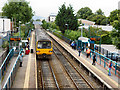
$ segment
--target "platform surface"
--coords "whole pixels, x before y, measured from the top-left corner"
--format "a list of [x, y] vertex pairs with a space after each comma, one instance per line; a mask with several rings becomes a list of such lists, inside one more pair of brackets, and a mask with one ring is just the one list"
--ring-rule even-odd
[[[24, 56], [23, 59], [23, 64], [22, 65], [24, 66], [20, 67], [19, 68], [16, 75], [15, 80], [13, 84], [12, 88], [36, 88], [37, 87], [36, 84], [37, 84], [36, 80], [37, 80], [36, 76], [36, 72], [37, 68], [36, 70], [36, 65], [35, 50], [33, 53], [29, 53], [29, 54]], [[35, 49], [35, 31], [34, 31], [32, 32], [31, 33], [31, 37], [29, 38], [31, 38], [29, 43], [30, 45], [30, 49], [36, 50]]]

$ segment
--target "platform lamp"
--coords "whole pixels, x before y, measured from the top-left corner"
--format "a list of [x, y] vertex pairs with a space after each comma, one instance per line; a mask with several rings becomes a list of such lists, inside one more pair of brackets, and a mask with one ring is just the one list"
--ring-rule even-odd
[[3, 18], [3, 34], [4, 32], [4, 22], [5, 20]]
[[[101, 42], [102, 38], [101, 37], [101, 32], [100, 34], [100, 43], [99, 47], [100, 47], [99, 51], [101, 54]], [[103, 31], [101, 29], [98, 31]]]
[[21, 27], [20, 29], [21, 25], [21, 21], [19, 21], [19, 36], [21, 39]]
[[[81, 27], [81, 37], [83, 37], [82, 33], [83, 34], [82, 32], [83, 28], [84, 27]], [[82, 24], [79, 25], [82, 26]]]
[[65, 24], [67, 27], [67, 34], [68, 32], [68, 27], [69, 27], [67, 23]]

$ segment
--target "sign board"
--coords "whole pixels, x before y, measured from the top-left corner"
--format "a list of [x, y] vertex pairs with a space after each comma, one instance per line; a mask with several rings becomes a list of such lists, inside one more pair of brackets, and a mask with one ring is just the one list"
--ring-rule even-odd
[[10, 41], [20, 41], [20, 38], [10, 38]]
[[21, 42], [28, 42], [28, 40], [21, 40]]
[[100, 38], [90, 38], [91, 41], [100, 41]]

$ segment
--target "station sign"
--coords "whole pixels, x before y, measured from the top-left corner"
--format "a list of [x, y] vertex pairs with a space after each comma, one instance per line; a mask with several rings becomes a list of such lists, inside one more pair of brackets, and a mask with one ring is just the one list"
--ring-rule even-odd
[[91, 41], [100, 41], [100, 38], [90, 38]]
[[10, 41], [20, 41], [22, 39], [18, 38], [10, 38]]

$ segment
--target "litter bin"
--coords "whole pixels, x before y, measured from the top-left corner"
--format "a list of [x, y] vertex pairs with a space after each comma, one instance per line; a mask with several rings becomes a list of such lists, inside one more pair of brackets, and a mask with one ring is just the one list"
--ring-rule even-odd
[[33, 49], [31, 49], [31, 53], [33, 53]]

